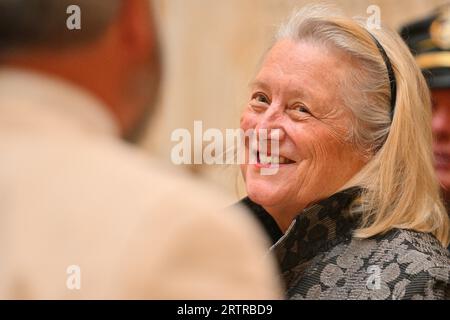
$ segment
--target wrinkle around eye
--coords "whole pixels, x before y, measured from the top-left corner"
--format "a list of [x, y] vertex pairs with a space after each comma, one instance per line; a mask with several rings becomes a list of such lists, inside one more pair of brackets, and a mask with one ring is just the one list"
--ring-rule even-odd
[[249, 106], [251, 109], [257, 112], [263, 112], [268, 109], [269, 105], [264, 103], [254, 101], [254, 98], [251, 102], [250, 100]]
[[289, 109], [285, 112], [295, 121], [301, 121], [306, 120], [310, 118], [315, 118], [313, 114], [312, 116], [312, 113], [308, 111], [304, 111], [304, 112], [294, 109]]

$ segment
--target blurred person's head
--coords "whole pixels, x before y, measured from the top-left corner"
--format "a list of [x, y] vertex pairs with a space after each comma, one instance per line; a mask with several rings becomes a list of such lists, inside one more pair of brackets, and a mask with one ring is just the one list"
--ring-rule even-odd
[[414, 55], [427, 81], [431, 91], [433, 116], [432, 121], [432, 129], [434, 137], [433, 149], [434, 153], [435, 169], [441, 185], [444, 197], [449, 208], [450, 204], [450, 6], [446, 5], [439, 8], [429, 16], [420, 19], [404, 26], [401, 31], [402, 36], [409, 46]]
[[[258, 156], [258, 163], [242, 165], [242, 170], [249, 198], [264, 207], [284, 230], [303, 209], [331, 196], [338, 191], [354, 186], [362, 186], [361, 209], [361, 226], [355, 236], [366, 238], [397, 228], [410, 229], [423, 232], [433, 232], [442, 243], [448, 242], [448, 221], [439, 196], [439, 190], [432, 165], [430, 97], [425, 80], [407, 47], [396, 33], [385, 28], [369, 30], [364, 21], [355, 20], [327, 6], [308, 6], [296, 13], [280, 30], [273, 45], [267, 54], [251, 87], [251, 98], [242, 115], [241, 126], [244, 130], [279, 130], [279, 160], [263, 159]], [[275, 175], [262, 175], [261, 169], [273, 166], [278, 168]], [[247, 146], [247, 153], [260, 151]]]
[[[17, 67], [45, 73], [60, 77], [82, 87], [101, 99], [115, 117], [123, 136], [131, 139], [139, 133], [153, 106], [160, 75], [159, 48], [149, 0], [30, 0], [22, 1], [0, 0], [0, 66]], [[66, 23], [73, 13], [67, 8], [76, 4], [81, 10], [81, 29], [69, 30]]]

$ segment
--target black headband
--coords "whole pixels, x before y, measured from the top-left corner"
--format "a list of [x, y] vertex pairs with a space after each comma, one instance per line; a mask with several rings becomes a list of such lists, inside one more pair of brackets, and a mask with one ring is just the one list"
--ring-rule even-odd
[[396, 79], [394, 71], [390, 60], [386, 52], [383, 47], [375, 37], [371, 34], [371, 36], [374, 40], [382, 56], [386, 66], [388, 74], [390, 84], [391, 98], [391, 119], [392, 121], [394, 115], [396, 102], [397, 90]]

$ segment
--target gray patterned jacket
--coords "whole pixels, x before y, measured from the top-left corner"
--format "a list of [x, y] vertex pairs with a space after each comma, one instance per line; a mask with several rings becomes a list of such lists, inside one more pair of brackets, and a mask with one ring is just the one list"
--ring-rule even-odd
[[282, 235], [275, 222], [264, 209], [247, 198], [240, 203], [248, 207], [261, 222], [275, 243], [270, 249], [277, 257], [285, 284], [287, 298], [292, 299], [450, 299], [450, 255], [432, 235], [412, 231], [395, 229], [385, 234], [369, 239], [358, 239], [351, 236], [359, 221], [349, 215], [349, 209], [359, 194], [359, 188], [352, 188], [336, 194], [327, 199], [304, 210], [293, 222], [286, 234]]

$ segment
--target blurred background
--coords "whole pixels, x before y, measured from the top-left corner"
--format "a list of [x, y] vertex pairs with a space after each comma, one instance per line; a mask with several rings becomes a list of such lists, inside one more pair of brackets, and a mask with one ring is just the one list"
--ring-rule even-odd
[[[164, 53], [165, 77], [160, 100], [159, 110], [148, 129], [143, 143], [144, 147], [168, 165], [172, 165], [170, 158], [171, 148], [177, 144], [170, 140], [172, 130], [185, 127], [192, 132], [194, 120], [203, 120], [203, 129], [218, 128], [225, 132], [225, 128], [238, 128], [240, 112], [248, 100], [248, 84], [257, 71], [257, 66], [269, 44], [277, 27], [294, 9], [312, 1], [285, 0], [154, 0], [155, 4]], [[396, 30], [403, 24], [427, 14], [436, 7], [449, 1], [436, 0], [336, 0], [328, 2], [335, 3], [352, 16], [369, 16], [366, 9], [371, 5], [377, 5], [381, 10], [381, 21]], [[199, 175], [237, 198], [243, 195], [240, 179], [237, 166], [224, 166], [197, 165], [185, 167], [195, 175]]]

